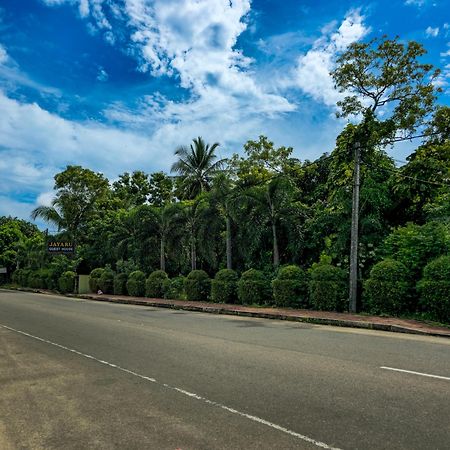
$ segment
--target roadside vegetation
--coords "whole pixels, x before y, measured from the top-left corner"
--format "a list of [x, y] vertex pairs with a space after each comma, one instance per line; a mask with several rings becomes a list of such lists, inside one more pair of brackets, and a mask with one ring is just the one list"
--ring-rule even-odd
[[[47, 235], [28, 222], [10, 217], [0, 217], [0, 265], [13, 274], [2, 279], [23, 286], [71, 291], [76, 273], [91, 274], [91, 290], [109, 293], [156, 297], [343, 311], [348, 309], [349, 256], [355, 143], [361, 146], [361, 169], [359, 243], [359, 310], [377, 314], [412, 315], [450, 323], [450, 108], [437, 103], [439, 90], [434, 82], [440, 73], [421, 61], [425, 52], [421, 45], [383, 38], [366, 43], [352, 44], [340, 58], [333, 76], [336, 86], [344, 95], [338, 105], [340, 117], [353, 117], [338, 136], [335, 147], [313, 161], [295, 158], [292, 147], [277, 147], [265, 136], [246, 142], [243, 150], [227, 159], [220, 158], [221, 148], [218, 143], [208, 144], [200, 137], [174, 151], [176, 160], [169, 173], [159, 172], [147, 174], [140, 170], [122, 174], [113, 182], [87, 168], [72, 165], [55, 175], [55, 195], [52, 205], [37, 207], [31, 216], [48, 222], [52, 238], [76, 241], [76, 257], [53, 256], [46, 253]], [[406, 161], [397, 161], [386, 153], [391, 143], [408, 139], [416, 146]]]

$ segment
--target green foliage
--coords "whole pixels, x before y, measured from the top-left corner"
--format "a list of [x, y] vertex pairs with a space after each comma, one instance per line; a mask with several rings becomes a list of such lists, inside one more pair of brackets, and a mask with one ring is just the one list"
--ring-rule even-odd
[[111, 269], [107, 268], [103, 270], [103, 271], [98, 279], [97, 283], [100, 290], [105, 294], [112, 294], [114, 291], [114, 273]]
[[369, 279], [364, 282], [363, 298], [364, 310], [376, 314], [383, 313], [397, 315], [403, 313], [412, 311], [413, 308], [411, 295], [412, 287], [408, 270], [405, 265], [398, 261], [391, 259], [386, 259], [376, 264], [371, 269]]
[[125, 273], [119, 273], [114, 276], [114, 294], [117, 295], [127, 295], [127, 289], [126, 284], [128, 280], [128, 275]]
[[184, 280], [184, 286], [186, 294], [187, 300], [191, 300], [202, 301], [208, 300], [210, 293], [211, 285], [211, 281], [208, 275], [205, 271], [201, 270], [192, 270]]
[[211, 283], [211, 298], [213, 302], [220, 303], [230, 303], [232, 304], [237, 303], [237, 287], [238, 277], [237, 273], [233, 270], [229, 269], [223, 269], [218, 272], [214, 278]]
[[89, 280], [89, 284], [91, 292], [96, 293], [100, 289], [100, 280], [105, 270], [104, 268], [96, 268], [91, 271]]
[[393, 231], [386, 239], [383, 244], [380, 252], [383, 256], [391, 258], [404, 264], [411, 272], [411, 276], [415, 278], [419, 278], [424, 267], [428, 262], [442, 255], [450, 252], [450, 224], [431, 222], [422, 226], [410, 223], [404, 227], [400, 227]]
[[169, 299], [182, 300], [186, 298], [186, 295], [184, 290], [185, 278], [186, 277], [180, 276], [169, 279], [165, 279], [163, 283], [164, 295], [164, 299]]
[[58, 281], [58, 285], [60, 292], [64, 294], [69, 293], [73, 293], [75, 288], [75, 285], [76, 273], [71, 271], [65, 271], [60, 277]]
[[261, 271], [254, 269], [250, 269], [241, 274], [241, 277], [238, 282], [238, 297], [241, 304], [256, 304], [263, 305], [261, 304], [271, 303], [272, 299], [270, 284], [270, 282], [265, 274]]
[[275, 300], [275, 304], [282, 307], [286, 306], [290, 307], [303, 308], [308, 305], [307, 296], [307, 277], [305, 271], [299, 267], [294, 265], [289, 265], [279, 269], [277, 278], [272, 281], [273, 295]]
[[424, 273], [423, 277], [419, 282], [417, 287], [420, 297], [420, 303], [423, 310], [431, 314], [433, 318], [442, 322], [450, 323], [450, 255], [442, 256], [428, 263], [424, 269]]
[[347, 286], [348, 280], [346, 272], [342, 269], [332, 265], [329, 260], [321, 259], [320, 263], [314, 263], [309, 270], [310, 280], [308, 286], [309, 296], [312, 308], [320, 310], [337, 311], [343, 311], [347, 309], [348, 301], [348, 297]]
[[139, 297], [143, 297], [145, 293], [145, 285], [146, 277], [144, 272], [138, 270], [131, 273], [128, 278], [126, 285], [128, 293], [131, 296]]
[[168, 278], [167, 272], [160, 270], [156, 270], [150, 274], [146, 281], [146, 297], [153, 298], [164, 298], [164, 283]]
[[375, 38], [368, 42], [354, 42], [338, 57], [336, 68], [332, 73], [335, 84], [340, 92], [346, 93], [346, 97], [337, 103], [341, 110], [340, 115], [344, 117], [351, 115], [363, 114], [368, 110], [374, 112], [384, 107], [384, 119], [389, 136], [397, 129], [413, 132], [423, 117], [432, 111], [434, 104], [436, 92], [440, 90], [433, 85], [433, 81], [441, 71], [434, 70], [430, 64], [421, 64], [420, 59], [426, 52], [422, 45], [411, 40], [405, 45], [397, 38], [391, 40], [384, 36], [379, 39]]

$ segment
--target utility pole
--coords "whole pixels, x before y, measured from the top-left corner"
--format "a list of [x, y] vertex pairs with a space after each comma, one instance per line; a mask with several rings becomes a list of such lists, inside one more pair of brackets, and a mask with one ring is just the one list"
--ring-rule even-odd
[[353, 197], [352, 202], [352, 213], [351, 236], [350, 263], [350, 274], [349, 297], [349, 311], [355, 313], [357, 308], [358, 275], [358, 245], [359, 241], [358, 236], [359, 212], [360, 169], [360, 143], [355, 141], [354, 148], [354, 159], [355, 163], [354, 172]]

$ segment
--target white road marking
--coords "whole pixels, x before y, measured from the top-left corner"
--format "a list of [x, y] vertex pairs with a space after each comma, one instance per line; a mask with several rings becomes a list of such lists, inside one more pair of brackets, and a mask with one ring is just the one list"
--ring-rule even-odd
[[158, 381], [154, 378], [142, 375], [131, 370], [121, 367], [117, 365], [97, 358], [93, 356], [45, 339], [30, 334], [10, 327], [5, 325], [0, 324], [1, 327], [6, 329], [45, 343], [95, 361], [102, 364], [153, 383], [195, 399], [207, 404], [227, 411], [231, 413], [248, 419], [267, 426], [322, 448], [332, 450], [342, 450], [322, 442], [296, 432], [261, 418], [242, 412], [230, 407], [208, 399], [199, 395], [171, 385], [164, 383]]
[[379, 368], [386, 370], [401, 372], [428, 377], [446, 380], [450, 381], [450, 377], [448, 377], [436, 375], [424, 373], [413, 371], [395, 368], [383, 366]]

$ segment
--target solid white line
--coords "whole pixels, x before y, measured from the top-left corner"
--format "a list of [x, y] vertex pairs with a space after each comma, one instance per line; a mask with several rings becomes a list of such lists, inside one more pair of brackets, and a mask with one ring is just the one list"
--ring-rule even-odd
[[450, 377], [448, 377], [436, 375], [424, 373], [413, 371], [395, 368], [383, 366], [379, 367], [382, 369], [400, 372], [408, 373], [421, 376], [435, 378], [439, 379], [448, 380], [450, 381]]
[[208, 399], [199, 395], [174, 386], [169, 385], [165, 383], [159, 382], [154, 378], [142, 375], [130, 370], [100, 359], [95, 358], [95, 357], [67, 347], [62, 345], [1, 324], [0, 327], [23, 335], [70, 352], [86, 358], [91, 359], [97, 362], [110, 367], [153, 383], [195, 399], [227, 411], [231, 413], [248, 419], [267, 426], [322, 448], [332, 450], [340, 450], [339, 448], [333, 447], [309, 437], [293, 431], [261, 418], [242, 412], [230, 407]]

